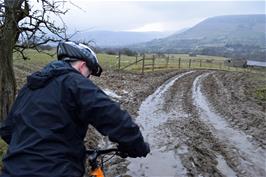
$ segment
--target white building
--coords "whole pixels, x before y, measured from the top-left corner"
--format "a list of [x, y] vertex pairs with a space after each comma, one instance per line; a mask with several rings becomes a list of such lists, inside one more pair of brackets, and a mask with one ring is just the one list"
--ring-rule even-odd
[[266, 61], [259, 61], [247, 60], [247, 66], [250, 67], [266, 67]]

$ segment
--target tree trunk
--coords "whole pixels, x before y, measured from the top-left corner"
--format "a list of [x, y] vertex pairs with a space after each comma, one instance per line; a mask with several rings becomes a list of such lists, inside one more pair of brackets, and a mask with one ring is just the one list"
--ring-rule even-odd
[[[12, 48], [8, 47], [8, 46], [3, 44], [1, 40], [0, 43], [0, 69], [0, 98], [1, 96], [0, 105], [0, 121], [4, 120], [7, 115], [7, 114], [10, 109], [15, 97], [16, 93], [16, 85], [14, 73], [12, 65], [12, 52]], [[11, 49], [11, 52], [8, 51], [10, 51]]]
[[16, 35], [17, 33], [18, 35], [16, 22], [14, 21], [13, 14], [12, 10], [6, 13], [5, 25], [1, 28], [0, 33], [0, 122], [4, 120], [9, 112], [15, 98], [16, 92], [16, 84], [14, 72], [13, 67], [13, 48], [15, 44], [16, 39]]

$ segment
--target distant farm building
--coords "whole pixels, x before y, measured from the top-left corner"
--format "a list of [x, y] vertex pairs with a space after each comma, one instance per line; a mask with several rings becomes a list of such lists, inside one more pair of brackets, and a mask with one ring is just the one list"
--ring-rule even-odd
[[243, 59], [227, 59], [229, 60], [225, 60], [224, 63], [225, 66], [236, 67], [246, 67], [247, 65], [247, 60]]
[[266, 61], [262, 62], [264, 61], [259, 61], [247, 60], [247, 66], [250, 67], [266, 67]]

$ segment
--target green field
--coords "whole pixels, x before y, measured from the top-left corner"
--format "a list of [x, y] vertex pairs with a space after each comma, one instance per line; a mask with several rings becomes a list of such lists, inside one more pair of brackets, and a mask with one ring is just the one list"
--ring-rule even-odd
[[[149, 55], [145, 55], [144, 72], [156, 71], [156, 70], [179, 69], [213, 69], [235, 71], [247, 71], [248, 69], [233, 67], [224, 66], [224, 62], [228, 58], [213, 56], [203, 56], [205, 55], [190, 56], [187, 54], [174, 54], [166, 55], [163, 57], [155, 57], [154, 61], [152, 60], [153, 56], [152, 54], [147, 54]], [[121, 55], [119, 63], [119, 57], [116, 55], [111, 55], [100, 53], [97, 55], [100, 63], [104, 70], [118, 70], [120, 65], [120, 68], [129, 71], [138, 72], [142, 72], [143, 62], [141, 61], [126, 68], [125, 67], [137, 61], [141, 60], [144, 56], [137, 56], [139, 57]], [[37, 70], [56, 58], [56, 56], [52, 57], [43, 53], [39, 53], [33, 50], [27, 50], [26, 55], [31, 59], [27, 60], [23, 60], [19, 55], [15, 53], [14, 58], [14, 66], [18, 69], [28, 72], [32, 72]], [[53, 51], [49, 51], [50, 54], [55, 54], [55, 50]]]
[[153, 56], [151, 55], [145, 55], [145, 58], [144, 65], [142, 61], [141, 61], [136, 64], [129, 66], [131, 67], [124, 68], [131, 63], [133, 63], [143, 58], [143, 56], [141, 56], [136, 59], [136, 57], [131, 57], [121, 56], [120, 67], [121, 68], [130, 71], [142, 72], [143, 64], [144, 66], [144, 72], [156, 71], [157, 70], [178, 69], [216, 69], [220, 70], [241, 71], [246, 71], [246, 69], [233, 67], [229, 67], [224, 65], [224, 61], [228, 59], [223, 57], [210, 56], [198, 55], [194, 57], [192, 57], [186, 54], [173, 54], [165, 57], [160, 57], [162, 58], [156, 57], [153, 61]]

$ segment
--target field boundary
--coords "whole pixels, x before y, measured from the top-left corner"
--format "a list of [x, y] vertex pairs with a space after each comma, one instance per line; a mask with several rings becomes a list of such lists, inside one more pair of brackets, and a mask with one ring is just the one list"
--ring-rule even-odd
[[152, 72], [160, 70], [177, 69], [211, 69], [227, 71], [250, 72], [255, 72], [253, 73], [261, 72], [265, 72], [266, 70], [266, 69], [246, 67], [244, 66], [240, 67], [232, 66], [227, 65], [225, 59], [210, 59], [186, 58], [170, 56], [166, 56], [162, 57], [154, 55], [150, 55], [142, 54], [144, 55], [132, 57], [131, 59], [122, 55], [118, 55], [117, 58], [117, 63], [116, 70], [121, 71], [131, 71], [138, 72], [142, 74], [146, 72]]

